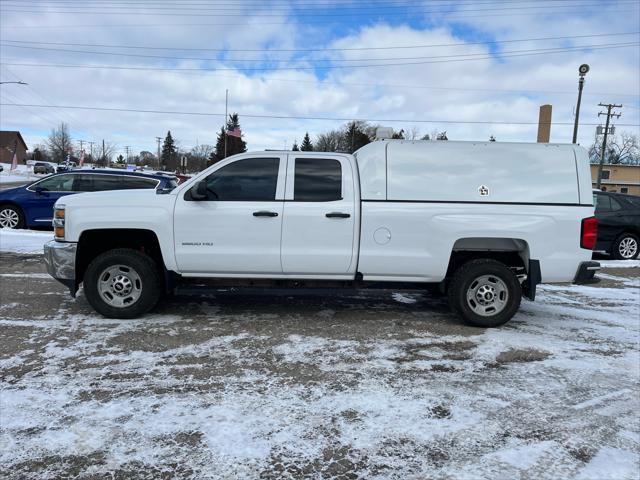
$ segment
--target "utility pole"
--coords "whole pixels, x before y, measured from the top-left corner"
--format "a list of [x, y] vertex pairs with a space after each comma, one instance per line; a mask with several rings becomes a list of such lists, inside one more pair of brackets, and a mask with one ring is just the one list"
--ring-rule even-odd
[[584, 77], [589, 70], [590, 69], [588, 64], [582, 64], [579, 68], [579, 79], [578, 98], [576, 108], [574, 125], [573, 138], [572, 144], [577, 144], [577, 135], [579, 119], [579, 115], [581, 102], [582, 92], [584, 84]]
[[108, 166], [106, 161], [105, 154], [105, 142], [103, 138], [102, 143], [102, 149], [101, 164], [103, 160], [106, 166]]
[[604, 131], [600, 163], [599, 163], [597, 180], [596, 187], [598, 189], [600, 189], [601, 185], [603, 165], [605, 160], [607, 137], [609, 132], [610, 118], [613, 117], [619, 118], [622, 115], [618, 113], [612, 113], [613, 108], [621, 108], [623, 105], [613, 104], [606, 104], [600, 103], [597, 105], [607, 108], [607, 112], [598, 112], [598, 118], [602, 115], [606, 115], [606, 123]]
[[224, 134], [224, 158], [227, 158], [227, 129], [228, 107], [228, 89], [226, 89], [225, 96], [225, 118], [223, 126]]
[[95, 142], [91, 141], [87, 142], [90, 144], [90, 148], [91, 162], [94, 163], [95, 163], [95, 161], [93, 157], [93, 146]]
[[157, 142], [157, 154], [158, 166], [158, 170], [160, 167], [160, 146], [162, 139], [161, 137], [155, 137]]
[[129, 156], [130, 146], [125, 146], [126, 158], [126, 165], [130, 164], [129, 163]]

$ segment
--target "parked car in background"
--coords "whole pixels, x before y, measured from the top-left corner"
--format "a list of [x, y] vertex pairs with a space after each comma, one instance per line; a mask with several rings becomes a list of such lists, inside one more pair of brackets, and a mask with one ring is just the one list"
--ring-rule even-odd
[[594, 191], [595, 214], [598, 220], [598, 235], [595, 251], [599, 253], [606, 253], [619, 260], [629, 260], [637, 258], [639, 252], [640, 236], [640, 197], [630, 195], [599, 191]]
[[35, 174], [48, 174], [55, 173], [55, 169], [54, 168], [51, 164], [44, 162], [38, 162], [34, 164], [33, 170]]
[[55, 174], [36, 181], [28, 185], [6, 190], [0, 192], [0, 228], [27, 228], [47, 226], [51, 226], [53, 215], [53, 204], [61, 197], [75, 193], [114, 190], [145, 189], [164, 189], [169, 190], [177, 186], [177, 181], [174, 176], [165, 175], [147, 174], [113, 170], [76, 170], [66, 173]]
[[0, 166], [0, 171], [1, 173], [4, 169], [4, 168], [1, 164]]
[[56, 169], [57, 173], [60, 173], [69, 171], [77, 167], [77, 166], [76, 162], [72, 161], [66, 161], [64, 162], [59, 164]]

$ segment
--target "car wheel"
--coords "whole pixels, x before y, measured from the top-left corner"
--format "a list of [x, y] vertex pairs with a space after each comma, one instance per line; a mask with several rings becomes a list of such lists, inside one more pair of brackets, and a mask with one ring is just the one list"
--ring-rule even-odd
[[470, 325], [481, 327], [495, 327], [503, 324], [510, 320], [517, 311], [520, 305], [522, 293], [521, 287], [515, 274], [503, 263], [490, 259], [476, 259], [468, 262], [461, 266], [454, 274], [449, 286], [448, 293], [449, 302], [452, 309]]
[[19, 229], [24, 228], [25, 224], [24, 216], [20, 208], [12, 205], [4, 205], [0, 207], [0, 228]]
[[618, 237], [614, 243], [612, 251], [613, 257], [619, 260], [631, 260], [637, 258], [639, 251], [639, 238], [637, 235], [630, 233], [624, 233]]
[[92, 261], [86, 271], [84, 278], [84, 290], [87, 300], [97, 312], [108, 318], [130, 319], [138, 317], [153, 308], [159, 300], [162, 284], [162, 277], [157, 264], [152, 258], [138, 251], [130, 249], [114, 249], [101, 254]]

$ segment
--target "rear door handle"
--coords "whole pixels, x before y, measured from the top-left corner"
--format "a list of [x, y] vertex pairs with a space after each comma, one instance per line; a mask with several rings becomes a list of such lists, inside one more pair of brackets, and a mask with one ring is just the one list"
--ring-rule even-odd
[[267, 211], [255, 211], [257, 212], [253, 212], [253, 216], [256, 217], [277, 217], [278, 215], [278, 213], [277, 212]]
[[349, 218], [351, 214], [347, 213], [335, 212], [329, 212], [331, 213], [327, 213], [326, 216], [328, 218]]

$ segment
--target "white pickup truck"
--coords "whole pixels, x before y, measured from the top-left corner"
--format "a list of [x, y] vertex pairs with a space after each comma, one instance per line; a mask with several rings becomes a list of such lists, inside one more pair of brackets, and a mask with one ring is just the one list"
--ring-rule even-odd
[[448, 295], [452, 308], [469, 324], [486, 327], [501, 325], [516, 313], [523, 295], [534, 300], [536, 285], [542, 282], [588, 282], [600, 266], [590, 259], [597, 231], [587, 153], [579, 145], [392, 140], [372, 142], [352, 155], [339, 153], [270, 151], [240, 154], [221, 161], [171, 191], [109, 191], [66, 196], [56, 203], [54, 215], [55, 239], [44, 246], [48, 272], [75, 293], [82, 282], [87, 300], [104, 317], [134, 318], [154, 308], [161, 296], [193, 278], [216, 285], [317, 286], [419, 288], [434, 286]]

